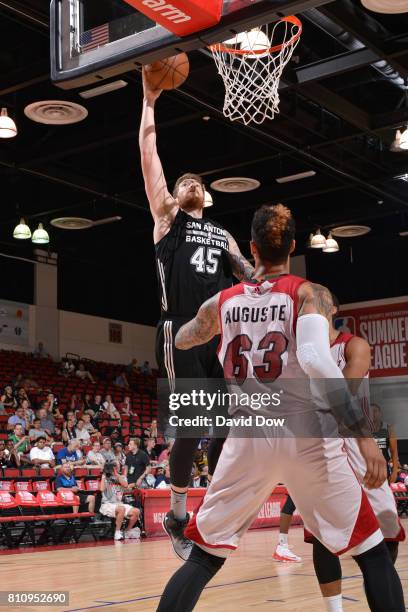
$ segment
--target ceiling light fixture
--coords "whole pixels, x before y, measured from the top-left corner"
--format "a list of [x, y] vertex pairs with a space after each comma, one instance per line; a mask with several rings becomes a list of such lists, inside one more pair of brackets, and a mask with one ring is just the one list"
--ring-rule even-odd
[[307, 171], [295, 174], [277, 178], [275, 179], [277, 183], [282, 184], [290, 182], [296, 181], [315, 176], [316, 172], [312, 170], [311, 171]]
[[213, 199], [211, 195], [208, 191], [205, 191], [204, 208], [213, 206]]
[[17, 128], [15, 123], [12, 118], [8, 116], [7, 108], [3, 107], [0, 114], [0, 138], [6, 139], [15, 137], [17, 134]]
[[321, 232], [319, 228], [314, 236], [312, 236], [310, 240], [310, 247], [314, 249], [322, 249], [326, 247], [326, 240], [324, 236]]
[[339, 251], [339, 247], [338, 243], [333, 237], [331, 232], [330, 232], [327, 239], [326, 240], [326, 245], [323, 249], [324, 254], [325, 253], [332, 253], [337, 252]]
[[26, 225], [25, 221], [22, 217], [19, 224], [15, 227], [15, 228], [13, 232], [13, 237], [16, 239], [21, 240], [25, 240], [31, 238], [31, 231], [28, 225]]
[[32, 238], [32, 242], [36, 244], [48, 244], [50, 240], [49, 241], [49, 236], [46, 230], [44, 230], [43, 225], [42, 223], [39, 223], [38, 229], [34, 231]]

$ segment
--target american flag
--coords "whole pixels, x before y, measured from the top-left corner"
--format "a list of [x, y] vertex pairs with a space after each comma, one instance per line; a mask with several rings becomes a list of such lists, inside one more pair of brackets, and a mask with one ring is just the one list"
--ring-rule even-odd
[[107, 44], [109, 41], [109, 23], [105, 23], [105, 24], [84, 32], [80, 36], [80, 43], [82, 52], [87, 52], [100, 46]]

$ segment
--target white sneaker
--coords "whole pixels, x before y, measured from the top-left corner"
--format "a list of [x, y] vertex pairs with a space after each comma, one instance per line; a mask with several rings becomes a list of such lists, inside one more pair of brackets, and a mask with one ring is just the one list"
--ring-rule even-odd
[[125, 531], [124, 535], [125, 539], [139, 539], [141, 533], [139, 528], [137, 527], [130, 530], [126, 531]]
[[296, 555], [290, 550], [288, 546], [285, 546], [278, 544], [274, 553], [273, 558], [275, 561], [284, 562], [300, 563], [302, 560], [302, 558]]
[[123, 539], [123, 535], [121, 531], [115, 531], [114, 538], [114, 540], [118, 541]]

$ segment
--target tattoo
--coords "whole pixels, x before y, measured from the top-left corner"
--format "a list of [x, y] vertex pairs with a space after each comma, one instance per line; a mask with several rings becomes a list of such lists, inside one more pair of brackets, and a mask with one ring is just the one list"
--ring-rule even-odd
[[205, 344], [215, 336], [219, 332], [218, 315], [218, 306], [219, 294], [210, 299], [201, 306], [195, 318], [184, 325], [180, 328], [176, 336], [175, 342], [177, 349], [186, 350], [199, 345]]
[[331, 320], [333, 311], [333, 302], [331, 292], [325, 287], [321, 285], [313, 283], [310, 283], [309, 287], [311, 291], [307, 295], [299, 311], [299, 315], [303, 314], [303, 312], [306, 306], [313, 306], [318, 314], [325, 316], [329, 320]]
[[226, 231], [226, 233], [229, 243], [229, 250], [228, 255], [233, 273], [236, 278], [241, 281], [257, 282], [254, 277], [255, 273], [255, 269], [241, 253], [237, 243], [230, 233]]

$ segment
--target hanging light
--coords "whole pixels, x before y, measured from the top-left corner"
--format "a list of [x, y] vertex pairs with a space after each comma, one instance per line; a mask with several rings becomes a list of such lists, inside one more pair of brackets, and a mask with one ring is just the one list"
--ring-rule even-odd
[[399, 128], [396, 132], [395, 139], [390, 147], [391, 151], [395, 152], [408, 151], [408, 124], [405, 129], [401, 130]]
[[211, 195], [208, 191], [205, 191], [204, 206], [205, 207], [209, 207], [213, 206], [213, 199]]
[[326, 245], [323, 249], [324, 254], [325, 253], [331, 253], [338, 252], [339, 250], [339, 246], [337, 242], [333, 237], [331, 232], [330, 232], [327, 239], [326, 240]]
[[23, 240], [31, 238], [31, 231], [28, 225], [26, 225], [25, 221], [22, 217], [19, 224], [15, 227], [15, 228], [13, 232], [13, 238]]
[[32, 238], [32, 242], [36, 244], [48, 244], [49, 242], [49, 236], [46, 230], [44, 230], [42, 223], [39, 223], [38, 229], [34, 231]]
[[7, 108], [3, 107], [0, 114], [0, 138], [14, 138], [17, 134], [17, 128], [15, 122], [8, 115]]
[[312, 236], [310, 240], [310, 247], [316, 249], [323, 249], [326, 245], [326, 240], [324, 236], [321, 233], [320, 229], [318, 229], [315, 235]]

